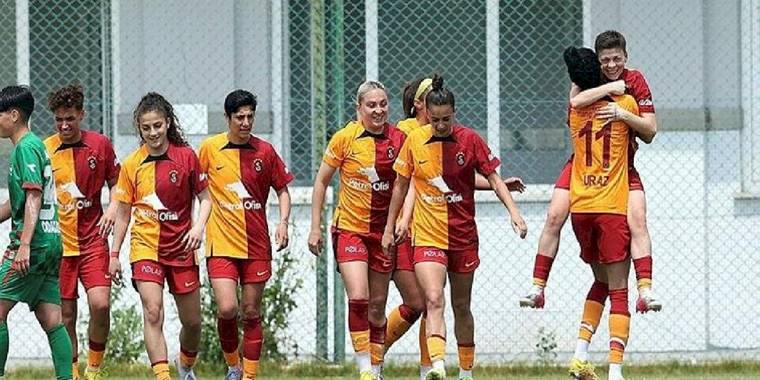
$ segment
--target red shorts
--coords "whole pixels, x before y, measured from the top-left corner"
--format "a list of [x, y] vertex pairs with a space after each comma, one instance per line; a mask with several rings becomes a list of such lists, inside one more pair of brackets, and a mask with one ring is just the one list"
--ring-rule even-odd
[[414, 271], [414, 252], [411, 245], [411, 239], [406, 239], [400, 243], [396, 247], [396, 265], [395, 270]]
[[157, 283], [163, 286], [165, 280], [168, 285], [170, 293], [177, 295], [190, 293], [199, 288], [200, 284], [199, 268], [197, 265], [187, 266], [170, 266], [151, 260], [142, 260], [132, 263], [132, 281], [133, 285], [137, 290], [136, 281], [144, 281]]
[[[569, 190], [570, 186], [572, 169], [572, 157], [563, 167], [555, 183], [555, 188], [559, 188]], [[628, 175], [629, 187], [629, 191], [636, 191], [634, 190], [645, 191], [639, 174], [635, 167], [631, 166], [630, 165]]]
[[360, 234], [348, 231], [334, 229], [332, 235], [335, 258], [338, 263], [342, 263], [356, 261], [362, 261], [367, 262], [370, 269], [379, 273], [390, 273], [394, 268], [392, 257], [385, 255], [382, 249], [381, 242], [381, 237], [376, 234]]
[[630, 234], [627, 217], [623, 215], [602, 213], [573, 213], [571, 216], [572, 226], [581, 249], [581, 257], [585, 263], [611, 264], [627, 260], [629, 256], [630, 240]]
[[444, 250], [434, 247], [414, 246], [414, 263], [429, 262], [434, 262], [442, 264], [447, 267], [447, 271], [455, 273], [470, 273], [475, 271], [480, 263], [477, 248], [461, 250]]
[[108, 271], [109, 261], [109, 254], [107, 250], [100, 250], [74, 256], [62, 257], [60, 264], [60, 283], [61, 298], [68, 300], [76, 300], [78, 297], [77, 279], [81, 281], [86, 291], [95, 287], [111, 287], [111, 278]]
[[266, 282], [271, 276], [271, 260], [238, 259], [237, 258], [213, 256], [208, 258], [206, 262], [209, 278], [214, 279], [224, 278], [238, 281], [242, 284], [261, 283]]

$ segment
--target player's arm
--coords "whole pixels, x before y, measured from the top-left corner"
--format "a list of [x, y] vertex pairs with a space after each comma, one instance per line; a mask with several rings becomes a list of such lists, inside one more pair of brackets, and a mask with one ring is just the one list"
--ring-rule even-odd
[[20, 238], [20, 245], [14, 260], [17, 270], [23, 275], [28, 273], [30, 262], [30, 246], [38, 219], [42, 203], [42, 191], [38, 189], [26, 189], [25, 194], [25, 202], [23, 222], [23, 229]]
[[512, 225], [513, 229], [521, 238], [525, 238], [527, 231], [527, 226], [521, 215], [520, 211], [513, 199], [509, 191], [497, 172], [492, 172], [487, 178], [497, 196], [506, 207], [510, 215]]
[[396, 224], [395, 230], [396, 242], [404, 241], [409, 235], [409, 225], [410, 225], [413, 213], [416, 194], [415, 186], [410, 185], [403, 203], [400, 217]]
[[100, 219], [98, 223], [99, 229], [99, 233], [101, 237], [106, 238], [111, 231], [114, 225], [117, 206], [118, 201], [116, 199], [116, 195], [114, 189], [118, 181], [118, 177], [107, 181], [107, 183], [109, 190], [109, 204], [106, 210]]
[[[514, 191], [522, 193], [526, 187], [524, 183], [521, 178], [517, 177], [508, 177], [503, 180], [509, 191]], [[487, 178], [475, 171], [475, 190], [493, 190]]]
[[571, 85], [570, 98], [570, 105], [574, 108], [582, 108], [590, 105], [608, 95], [621, 95], [625, 93], [625, 83], [622, 79], [616, 81], [610, 82], [597, 87], [581, 91], [579, 87], [574, 84]]
[[322, 162], [316, 175], [313, 187], [312, 194], [311, 221], [310, 232], [308, 240], [309, 249], [313, 254], [317, 255], [321, 252], [323, 244], [322, 240], [321, 221], [321, 215], [324, 204], [327, 187], [337, 169], [324, 162]]
[[184, 236], [182, 240], [185, 250], [194, 250], [200, 247], [203, 235], [204, 229], [210, 215], [212, 204], [209, 193], [208, 188], [204, 188], [201, 192], [196, 195], [199, 201], [199, 215], [188, 232]]
[[116, 203], [116, 208], [113, 232], [113, 241], [111, 249], [111, 258], [117, 258], [126, 235], [127, 230], [130, 222], [132, 204], [117, 200]]
[[396, 220], [407, 196], [409, 192], [410, 184], [410, 179], [400, 174], [397, 174], [393, 188], [386, 225], [382, 239], [382, 248], [386, 255], [389, 255], [396, 240]]
[[278, 198], [279, 214], [280, 219], [275, 232], [275, 241], [277, 245], [277, 251], [280, 251], [288, 246], [289, 242], [288, 228], [291, 210], [291, 197], [289, 191], [288, 186], [285, 186], [276, 192]]
[[654, 113], [645, 113], [640, 116], [618, 105], [617, 103], [612, 102], [596, 111], [596, 119], [603, 119], [609, 121], [623, 121], [629, 128], [633, 129], [641, 140], [648, 144], [652, 142], [657, 132], [657, 125]]
[[2, 223], [9, 219], [11, 217], [11, 213], [10, 200], [8, 199], [0, 205], [0, 223]]

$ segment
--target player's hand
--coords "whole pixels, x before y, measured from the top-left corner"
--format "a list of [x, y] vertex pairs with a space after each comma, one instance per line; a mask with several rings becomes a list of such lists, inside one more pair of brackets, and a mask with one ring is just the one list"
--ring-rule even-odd
[[21, 244], [18, 249], [15, 256], [14, 260], [13, 267], [15, 271], [19, 272], [21, 276], [25, 276], [29, 272], [30, 262], [30, 244]]
[[596, 118], [604, 120], [606, 123], [614, 121], [619, 121], [623, 119], [623, 114], [628, 111], [621, 108], [614, 102], [611, 102], [597, 110], [596, 114]]
[[396, 224], [394, 235], [395, 237], [394, 243], [397, 244], [403, 241], [409, 237], [409, 222], [404, 220], [399, 220]]
[[519, 212], [510, 215], [511, 219], [512, 227], [515, 233], [519, 235], [521, 239], [525, 238], [527, 234], [527, 225]]
[[109, 206], [96, 225], [99, 227], [99, 235], [103, 238], [107, 238], [110, 233], [111, 233], [113, 226], [115, 222], [115, 218], [116, 210]]
[[626, 87], [624, 80], [617, 80], [606, 84], [606, 85], [608, 89], [608, 94], [613, 95], [622, 95], [625, 93]]
[[521, 178], [517, 177], [509, 177], [505, 179], [504, 178], [504, 182], [507, 187], [509, 191], [522, 193], [525, 191], [526, 187], [524, 183]]
[[121, 286], [123, 282], [121, 264], [118, 257], [111, 257], [109, 261], [109, 267], [108, 272], [113, 283], [119, 286]]
[[288, 246], [289, 242], [288, 229], [288, 222], [281, 222], [276, 226], [275, 237], [275, 241], [277, 245], [277, 250], [278, 252], [284, 249]]
[[184, 244], [185, 250], [194, 250], [200, 248], [202, 238], [203, 230], [203, 226], [196, 225], [191, 228], [185, 235], [182, 240], [182, 244]]
[[315, 230], [313, 228], [310, 232], [308, 239], [308, 245], [310, 252], [316, 256], [319, 256], [323, 248], [322, 234], [319, 229]]
[[391, 254], [395, 252], [395, 242], [396, 238], [393, 232], [389, 231], [388, 232], [387, 228], [382, 237], [381, 244], [383, 252], [386, 256], [390, 256]]

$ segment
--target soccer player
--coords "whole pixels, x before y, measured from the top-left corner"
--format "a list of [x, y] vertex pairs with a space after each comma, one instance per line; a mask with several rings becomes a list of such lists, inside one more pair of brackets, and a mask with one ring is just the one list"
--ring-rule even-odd
[[[147, 353], [157, 380], [170, 379], [166, 343], [162, 330], [164, 317], [163, 298], [163, 287], [166, 282], [177, 306], [181, 328], [179, 336], [180, 352], [176, 364], [181, 380], [196, 380], [193, 368], [198, 352], [201, 326], [199, 284], [199, 270], [195, 254], [200, 245], [204, 227], [209, 216], [211, 207], [206, 176], [201, 172], [197, 156], [187, 144], [172, 106], [162, 95], [150, 92], [143, 97], [134, 111], [134, 122], [142, 144], [124, 160], [115, 191], [117, 208], [111, 257], [117, 258], [129, 225], [131, 210], [134, 217], [130, 238], [130, 261], [132, 268], [132, 281], [141, 298], [144, 320], [144, 337]], [[199, 217], [192, 223], [193, 200], [196, 196], [200, 202]]]
[[484, 141], [471, 129], [455, 123], [455, 102], [453, 93], [443, 86], [443, 77], [434, 76], [430, 90], [425, 99], [430, 124], [410, 133], [394, 165], [397, 176], [382, 242], [383, 249], [390, 253], [394, 244], [406, 239], [407, 230], [396, 227], [396, 220], [412, 180], [415, 190], [412, 245], [414, 249], [414, 272], [426, 298], [427, 322], [427, 344], [433, 367], [427, 374], [426, 379], [445, 379], [445, 323], [443, 312], [445, 300], [443, 292], [447, 271], [451, 286], [451, 295], [455, 321], [455, 333], [459, 347], [460, 379], [472, 379], [471, 369], [474, 358], [474, 322], [470, 308], [471, 292], [475, 269], [479, 266], [477, 229], [474, 221], [475, 211], [474, 195], [476, 171], [485, 176], [499, 198], [509, 211], [513, 228], [523, 239], [527, 232], [527, 227], [505, 184], [495, 171], [501, 161], [492, 154]]
[[[271, 276], [272, 250], [268, 232], [266, 205], [270, 188], [275, 189], [279, 202], [279, 222], [274, 230], [278, 252], [288, 246], [288, 223], [291, 207], [288, 185], [294, 178], [271, 144], [253, 135], [257, 99], [252, 93], [244, 90], [235, 90], [227, 95], [224, 104], [225, 117], [228, 125], [228, 131], [208, 138], [200, 145], [199, 156], [201, 172], [207, 174], [213, 207], [206, 231], [206, 246], [207, 268], [218, 310], [217, 326], [224, 357], [229, 368], [225, 380], [255, 379], [263, 340], [260, 310], [265, 284]], [[242, 372], [239, 362], [238, 311], [238, 282], [242, 288], [240, 306], [243, 312], [243, 359]]]
[[[604, 305], [599, 293], [608, 293], [611, 305], [609, 323], [610, 335], [609, 380], [621, 380], [623, 355], [628, 340], [630, 320], [627, 283], [630, 261], [629, 253], [630, 235], [627, 221], [629, 197], [628, 171], [629, 127], [622, 121], [599, 117], [613, 101], [619, 109], [632, 114], [639, 114], [635, 99], [628, 94], [600, 100], [587, 107], [581, 108], [572, 107], [569, 113], [569, 125], [574, 151], [570, 192], [572, 226], [581, 248], [581, 258], [590, 265], [596, 279], [585, 302], [577, 349], [570, 367], [570, 374], [577, 379], [596, 379], [593, 369], [587, 359], [587, 348], [592, 335], [597, 327]], [[570, 78], [581, 90], [599, 86], [601, 79], [600, 64], [592, 49], [571, 47], [565, 50], [564, 58]]]
[[[598, 111], [598, 118], [625, 122], [639, 138], [646, 143], [650, 143], [656, 134], [657, 126], [651, 92], [647, 83], [640, 71], [625, 67], [628, 58], [625, 37], [617, 31], [606, 31], [596, 37], [595, 48], [602, 66], [603, 80], [605, 84], [581, 91], [577, 86], [572, 85], [570, 105], [574, 107], [584, 107], [608, 95], [621, 95], [626, 92], [636, 99], [641, 115], [632, 114], [613, 103]], [[636, 303], [637, 312], [660, 311], [663, 305], [655, 296], [651, 289], [652, 277], [651, 239], [646, 224], [646, 202], [643, 186], [639, 174], [634, 166], [634, 157], [637, 147], [636, 140], [632, 137], [629, 152], [629, 179], [630, 191], [628, 213], [628, 219], [631, 235], [631, 250], [634, 266], [638, 281], [639, 296]], [[526, 296], [520, 299], [520, 306], [542, 308], [544, 304], [544, 290], [554, 258], [557, 253], [561, 228], [565, 222], [569, 213], [569, 192], [572, 156], [558, 177], [549, 207], [547, 218], [540, 239], [533, 272], [533, 287]]]
[[[422, 315], [419, 333], [420, 361], [420, 378], [424, 379], [425, 375], [432, 367], [427, 349], [426, 324], [424, 316], [424, 296], [414, 273], [413, 254], [411, 239], [407, 238], [396, 244], [396, 266], [392, 276], [394, 283], [402, 298], [402, 304], [394, 308], [388, 316], [388, 324], [385, 341], [386, 351], [411, 328], [417, 319]], [[406, 118], [398, 122], [397, 128], [408, 136], [415, 130], [429, 123], [425, 103], [425, 98], [432, 86], [432, 78], [419, 78], [407, 83], [403, 90], [402, 97], [403, 110]], [[415, 196], [414, 187], [410, 187], [397, 223], [397, 227], [408, 231], [412, 216]], [[511, 177], [503, 180], [510, 191], [524, 192], [525, 186], [519, 177]], [[491, 190], [490, 184], [486, 178], [476, 172], [475, 185], [477, 190]], [[471, 368], [464, 368], [465, 372]]]
[[357, 121], [352, 121], [334, 134], [329, 143], [314, 182], [312, 200], [311, 229], [308, 240], [310, 252], [319, 255], [323, 246], [320, 227], [322, 210], [327, 187], [336, 170], [340, 170], [340, 188], [332, 228], [332, 241], [339, 272], [343, 279], [348, 300], [348, 324], [359, 370], [361, 380], [382, 379], [380, 364], [384, 351], [386, 325], [385, 308], [390, 277], [393, 269], [393, 259], [384, 253], [380, 244], [388, 213], [388, 209], [395, 176], [392, 166], [401, 148], [405, 135], [387, 122], [388, 112], [388, 100], [385, 88], [380, 82], [367, 81], [359, 86], [357, 93]]
[[5, 379], [4, 373], [9, 347], [9, 335], [7, 321], [8, 314], [18, 302], [26, 303], [33, 312], [47, 335], [57, 380], [71, 380], [71, 342], [62, 321], [61, 298], [59, 287], [59, 268], [62, 251], [55, 200], [55, 186], [51, 164], [43, 142], [29, 129], [29, 121], [34, 109], [35, 101], [30, 89], [20, 86], [9, 86], [0, 90], [0, 137], [9, 138], [14, 146], [9, 158], [8, 190], [10, 199], [0, 205], [0, 223], [11, 218], [10, 242], [0, 264], [0, 379]]
[[79, 379], [77, 332], [77, 280], [81, 281], [86, 291], [90, 317], [88, 325], [88, 364], [84, 374], [87, 380], [101, 379], [100, 371], [109, 331], [110, 284], [112, 280], [121, 281], [115, 272], [112, 278], [108, 268], [111, 260], [118, 261], [109, 257], [107, 236], [113, 223], [117, 203], [113, 199], [104, 215], [101, 203], [101, 193], [104, 183], [111, 189], [115, 186], [120, 168], [111, 142], [98, 132], [80, 130], [85, 113], [83, 107], [84, 97], [83, 88], [77, 84], [59, 88], [48, 96], [48, 107], [53, 114], [57, 133], [47, 138], [44, 142], [51, 160], [57, 189], [58, 213], [63, 245], [63, 257], [61, 261], [60, 278], [63, 320], [71, 340], [73, 365], [72, 370], [74, 380]]

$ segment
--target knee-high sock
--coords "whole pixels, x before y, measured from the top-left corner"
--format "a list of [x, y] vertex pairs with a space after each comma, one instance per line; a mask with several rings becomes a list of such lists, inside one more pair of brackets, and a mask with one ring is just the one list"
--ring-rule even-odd
[[4, 376], [5, 365], [7, 360], [8, 353], [9, 347], [9, 334], [8, 330], [7, 323], [3, 321], [4, 322], [0, 322], [0, 376]]
[[261, 352], [263, 340], [263, 333], [260, 316], [253, 318], [244, 320], [243, 347], [243, 365], [244, 377], [250, 377], [255, 378], [257, 370]]
[[609, 364], [622, 364], [625, 348], [629, 337], [630, 321], [630, 315], [628, 307], [628, 288], [614, 289], [609, 291], [611, 304], [609, 323], [610, 335], [610, 341]]
[[154, 373], [156, 380], [171, 380], [169, 366], [167, 361], [163, 360], [151, 364], [152, 369]]
[[217, 321], [217, 327], [220, 343], [226, 362], [228, 366], [237, 366], [239, 363], [239, 354], [238, 350], [239, 344], [239, 340], [237, 318], [226, 319], [218, 318]]
[[101, 343], [95, 342], [90, 339], [88, 345], [88, 358], [87, 356], [88, 364], [88, 368], [95, 369], [99, 368], [102, 364], [106, 347], [106, 343]]
[[584, 304], [582, 319], [580, 325], [576, 347], [574, 355], [575, 358], [583, 361], [587, 360], [588, 354], [588, 348], [593, 335], [597, 329], [601, 319], [608, 294], [608, 284], [596, 281], [592, 284]]
[[426, 326], [426, 318], [424, 314], [420, 321], [419, 332], [420, 363], [420, 367], [431, 367], [432, 363], [429, 352], [427, 343]]
[[554, 258], [544, 255], [539, 252], [535, 258], [533, 274], [533, 284], [542, 288], [546, 286], [553, 262]]
[[652, 281], [652, 271], [653, 261], [651, 256], [648, 256], [633, 260], [635, 273], [637, 278], [637, 287], [640, 289], [646, 287], [651, 287]]
[[72, 348], [70, 338], [63, 324], [61, 324], [47, 331], [47, 335], [53, 361], [56, 377], [59, 380], [68, 380], [72, 379]]
[[349, 299], [348, 304], [348, 326], [356, 358], [360, 371], [371, 370], [370, 349], [370, 328], [368, 320], [368, 300], [364, 299], [356, 300]]
[[446, 342], [445, 337], [438, 335], [431, 335], [427, 340], [427, 344], [430, 355], [431, 362], [441, 361], [445, 359], [445, 348]]
[[385, 347], [385, 335], [387, 327], [387, 322], [380, 326], [376, 326], [370, 323], [370, 340], [371, 362], [372, 365], [382, 365], [384, 361]]
[[473, 343], [464, 344], [458, 343], [458, 353], [460, 372], [460, 378], [466, 376], [472, 376], [471, 372], [474, 364], [475, 354], [475, 344]]
[[385, 341], [386, 351], [399, 339], [404, 335], [419, 318], [421, 313], [415, 311], [410, 307], [405, 304], [402, 304], [393, 309], [387, 318], [387, 327], [385, 335]]

